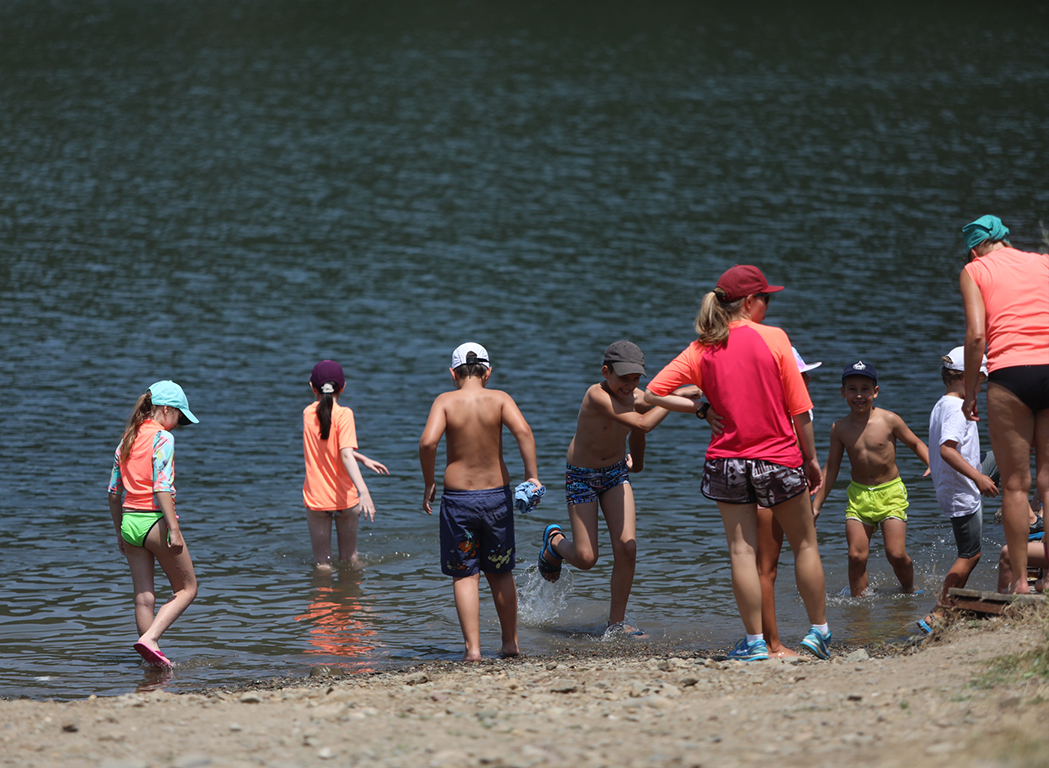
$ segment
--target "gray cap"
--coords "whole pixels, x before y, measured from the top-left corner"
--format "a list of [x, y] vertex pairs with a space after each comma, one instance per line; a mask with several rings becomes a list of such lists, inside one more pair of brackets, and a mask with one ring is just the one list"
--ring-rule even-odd
[[635, 374], [645, 375], [644, 358], [643, 353], [637, 345], [627, 340], [620, 340], [609, 345], [606, 349], [604, 355], [604, 364], [612, 368], [615, 373], [620, 376]]

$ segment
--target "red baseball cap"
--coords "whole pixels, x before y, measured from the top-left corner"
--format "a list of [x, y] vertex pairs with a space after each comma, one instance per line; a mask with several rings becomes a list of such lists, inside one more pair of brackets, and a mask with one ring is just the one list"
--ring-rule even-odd
[[736, 265], [721, 275], [716, 286], [724, 295], [723, 301], [733, 301], [751, 295], [759, 293], [771, 293], [783, 290], [784, 286], [769, 285], [760, 269], [751, 265]]

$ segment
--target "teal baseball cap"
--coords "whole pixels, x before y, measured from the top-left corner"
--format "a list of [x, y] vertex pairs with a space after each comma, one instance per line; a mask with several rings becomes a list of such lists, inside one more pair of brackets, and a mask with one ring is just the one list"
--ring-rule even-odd
[[1003, 241], [1009, 236], [1009, 230], [997, 216], [985, 215], [963, 227], [962, 232], [965, 238], [967, 250], [971, 250], [986, 240]]
[[180, 412], [179, 425], [185, 425], [192, 423], [200, 422], [190, 410], [186, 396], [182, 388], [176, 383], [170, 380], [163, 380], [155, 383], [149, 387], [151, 401], [154, 406], [167, 406], [177, 408]]

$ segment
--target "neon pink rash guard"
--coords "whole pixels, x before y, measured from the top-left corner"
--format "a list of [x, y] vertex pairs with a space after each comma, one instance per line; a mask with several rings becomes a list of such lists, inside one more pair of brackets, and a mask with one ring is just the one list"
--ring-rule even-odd
[[803, 462], [791, 417], [812, 410], [812, 404], [793, 355], [788, 337], [781, 329], [763, 325], [745, 319], [731, 324], [728, 339], [724, 344], [708, 347], [694, 341], [648, 383], [647, 390], [658, 396], [666, 396], [685, 384], [694, 384], [700, 387], [716, 412], [724, 418], [724, 432], [712, 437], [706, 455], [708, 459], [721, 458], [759, 459], [790, 467], [799, 467]]

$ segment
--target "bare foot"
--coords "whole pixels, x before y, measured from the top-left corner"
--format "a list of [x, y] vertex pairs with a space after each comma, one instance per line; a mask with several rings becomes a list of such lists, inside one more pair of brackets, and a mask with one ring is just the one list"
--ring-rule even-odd
[[512, 658], [520, 656], [520, 651], [518, 646], [516, 643], [512, 646], [506, 646], [505, 644], [501, 650], [501, 656], [504, 658]]
[[478, 652], [473, 654], [468, 651], [469, 650], [465, 651], [461, 661], [468, 662], [478, 662], [482, 660], [482, 655]]
[[769, 647], [768, 652], [770, 657], [774, 657], [782, 659], [787, 658], [800, 658], [799, 654], [784, 646], [781, 645], [777, 648]]

